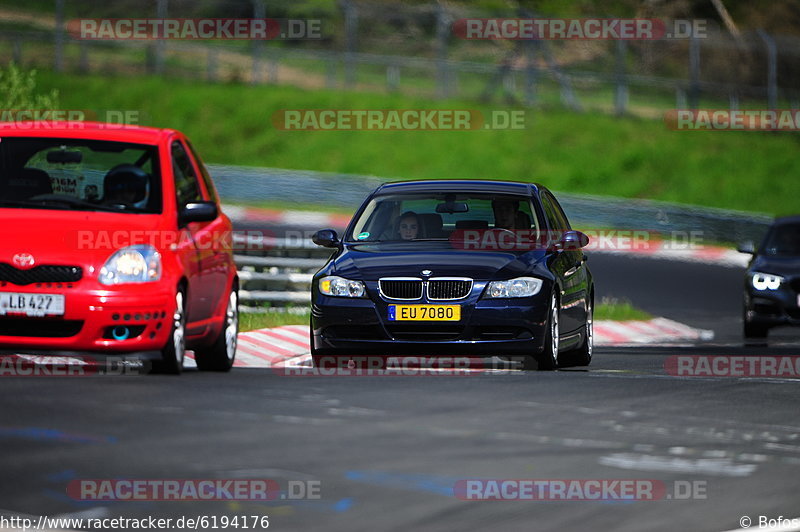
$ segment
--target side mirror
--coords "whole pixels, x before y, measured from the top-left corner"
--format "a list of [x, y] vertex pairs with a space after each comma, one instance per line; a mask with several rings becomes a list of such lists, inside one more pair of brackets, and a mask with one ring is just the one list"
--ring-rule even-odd
[[196, 202], [186, 204], [179, 214], [179, 225], [183, 226], [189, 223], [196, 222], [207, 222], [216, 219], [219, 215], [216, 203], [208, 201], [210, 202]]
[[755, 247], [753, 241], [745, 241], [738, 246], [737, 251], [742, 253], [754, 255], [756, 251], [755, 252]]
[[313, 243], [319, 246], [333, 248], [337, 247], [340, 244], [337, 233], [334, 229], [323, 229], [316, 232], [312, 237]]
[[589, 241], [589, 236], [579, 231], [572, 230], [564, 232], [558, 244], [558, 249], [569, 250], [578, 250], [588, 245]]

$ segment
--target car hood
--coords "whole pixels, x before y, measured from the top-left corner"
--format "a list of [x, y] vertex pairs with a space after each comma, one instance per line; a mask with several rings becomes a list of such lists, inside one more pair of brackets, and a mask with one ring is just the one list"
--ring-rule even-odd
[[0, 246], [0, 262], [11, 263], [14, 255], [21, 253], [33, 255], [36, 264], [87, 265], [96, 264], [100, 267], [114, 251], [124, 246], [152, 241], [159, 247], [160, 240], [167, 240], [158, 237], [162, 218], [158, 215], [146, 215], [77, 211], [10, 209], [0, 209], [0, 226], [5, 228]]
[[412, 251], [379, 249], [375, 246], [365, 245], [347, 246], [334, 263], [332, 273], [347, 278], [366, 280], [376, 280], [383, 277], [403, 276], [420, 277], [422, 270], [430, 270], [433, 277], [448, 276], [469, 277], [482, 280], [506, 279], [529, 274], [536, 263], [541, 262], [545, 255], [544, 251], [537, 250], [524, 253], [448, 250], [432, 248]]
[[749, 268], [750, 271], [756, 271], [789, 277], [800, 276], [800, 257], [787, 257], [765, 256], [761, 255], [754, 258]]

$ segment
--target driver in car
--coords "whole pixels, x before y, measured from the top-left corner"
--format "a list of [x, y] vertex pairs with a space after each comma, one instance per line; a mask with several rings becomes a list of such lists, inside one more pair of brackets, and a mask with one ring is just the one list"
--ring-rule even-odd
[[517, 216], [519, 204], [517, 200], [496, 199], [491, 201], [495, 220], [494, 228], [505, 229], [515, 231], [517, 222]]
[[412, 240], [418, 237], [419, 229], [419, 218], [415, 212], [411, 211], [407, 211], [401, 215], [398, 221], [398, 232], [401, 240]]

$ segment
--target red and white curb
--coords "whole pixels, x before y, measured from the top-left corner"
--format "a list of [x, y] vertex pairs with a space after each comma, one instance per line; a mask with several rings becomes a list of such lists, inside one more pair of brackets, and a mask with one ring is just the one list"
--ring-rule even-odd
[[226, 205], [222, 208], [230, 220], [249, 223], [260, 222], [294, 226], [305, 226], [317, 228], [344, 228], [349, 224], [351, 216], [347, 215], [327, 213], [314, 211], [292, 210], [279, 210], [233, 205]]
[[[310, 359], [310, 346], [309, 329], [307, 325], [291, 325], [279, 327], [239, 333], [236, 357], [234, 367], [269, 367], [279, 364], [300, 364]], [[185, 368], [197, 367], [192, 353], [188, 352], [184, 364]]]
[[[278, 364], [290, 366], [310, 364], [310, 345], [308, 325], [290, 325], [276, 328], [240, 333], [236, 359], [234, 367], [270, 367]], [[655, 318], [648, 321], [614, 321], [600, 320], [594, 322], [595, 346], [681, 345], [694, 343], [713, 339], [713, 331], [693, 328], [684, 324], [665, 318]], [[184, 367], [193, 367], [194, 361], [189, 353]]]
[[714, 332], [710, 330], [697, 329], [681, 323], [661, 317], [645, 321], [621, 321], [599, 320], [594, 322], [595, 346], [631, 346], [660, 344], [669, 345], [693, 344], [699, 341], [708, 341], [714, 339]]
[[[234, 366], [240, 368], [266, 368], [279, 365], [286, 366], [310, 366], [310, 348], [309, 329], [307, 325], [291, 325], [279, 327], [239, 333], [236, 358]], [[599, 320], [594, 322], [595, 346], [685, 345], [713, 339], [713, 331], [693, 328], [684, 324], [664, 318], [655, 318], [648, 321], [615, 321]], [[47, 357], [21, 354], [16, 356], [37, 364], [65, 363], [65, 358]], [[183, 366], [188, 369], [196, 368], [193, 352], [188, 351]], [[76, 359], [70, 363], [81, 365], [86, 364], [84, 360]]]

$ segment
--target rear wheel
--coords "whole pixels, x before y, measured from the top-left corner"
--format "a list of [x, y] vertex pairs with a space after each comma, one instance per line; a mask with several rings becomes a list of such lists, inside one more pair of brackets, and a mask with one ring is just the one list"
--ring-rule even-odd
[[185, 295], [183, 288], [179, 288], [176, 293], [175, 300], [175, 308], [172, 318], [172, 324], [170, 336], [165, 346], [161, 351], [161, 359], [153, 362], [153, 369], [155, 372], [172, 374], [180, 374], [182, 370], [185, 353], [185, 334], [186, 328]]
[[233, 367], [238, 339], [239, 324], [238, 305], [238, 293], [234, 285], [230, 292], [226, 309], [224, 326], [218, 337], [210, 347], [196, 350], [195, 355], [198, 369], [205, 371], [218, 371], [227, 372]]

